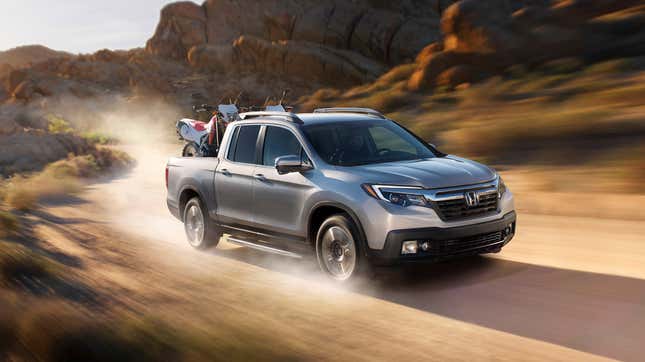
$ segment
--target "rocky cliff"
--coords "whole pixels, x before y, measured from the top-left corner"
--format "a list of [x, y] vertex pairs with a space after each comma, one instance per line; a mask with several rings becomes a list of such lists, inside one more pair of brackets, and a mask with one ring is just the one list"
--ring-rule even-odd
[[262, 101], [268, 96], [276, 96], [284, 88], [291, 88], [294, 96], [309, 94], [321, 87], [346, 88], [372, 82], [399, 64], [409, 63], [414, 69], [405, 86], [411, 91], [426, 92], [438, 86], [454, 87], [463, 83], [472, 83], [519, 64], [530, 66], [565, 57], [574, 57], [586, 62], [645, 54], [645, 7], [640, 0], [463, 0], [458, 2], [439, 0], [404, 0], [396, 2], [377, 0], [209, 0], [200, 5], [186, 1], [171, 4], [163, 8], [157, 28], [144, 49], [117, 52], [105, 50], [89, 55], [48, 58], [21, 69], [8, 65], [0, 66], [0, 102], [25, 103], [67, 95], [85, 98], [117, 93], [136, 96], [154, 94], [184, 106], [203, 101], [217, 101], [231, 97], [244, 90], [252, 101]]

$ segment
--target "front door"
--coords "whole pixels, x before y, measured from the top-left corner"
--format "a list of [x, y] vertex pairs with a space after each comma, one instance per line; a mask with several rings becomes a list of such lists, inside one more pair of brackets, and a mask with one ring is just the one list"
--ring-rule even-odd
[[255, 224], [262, 229], [272, 231], [278, 234], [287, 234], [299, 237], [303, 233], [301, 220], [305, 217], [303, 207], [305, 193], [313, 186], [306, 175], [298, 172], [280, 175], [275, 168], [275, 161], [279, 156], [294, 155], [304, 155], [300, 142], [294, 133], [288, 128], [277, 126], [266, 126], [265, 136], [262, 148], [260, 163], [255, 169], [254, 191], [255, 195]]

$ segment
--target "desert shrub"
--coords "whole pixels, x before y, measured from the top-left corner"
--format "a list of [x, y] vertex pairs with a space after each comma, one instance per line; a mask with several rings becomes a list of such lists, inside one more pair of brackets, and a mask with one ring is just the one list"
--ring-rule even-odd
[[563, 74], [572, 73], [580, 70], [583, 68], [584, 64], [580, 59], [576, 58], [562, 58], [547, 62], [541, 66], [540, 66], [539, 70], [544, 73], [551, 74]]
[[412, 63], [410, 64], [405, 64], [397, 66], [393, 68], [389, 71], [380, 77], [375, 83], [381, 85], [393, 85], [397, 83], [408, 79], [414, 72], [418, 64]]
[[391, 90], [387, 91], [379, 92], [367, 98], [356, 101], [361, 106], [375, 109], [385, 113], [390, 113], [401, 109], [415, 102], [415, 95], [401, 90]]
[[49, 122], [48, 129], [49, 133], [72, 133], [74, 130], [69, 122], [62, 118], [54, 115], [48, 115], [47, 118]]
[[639, 62], [634, 60], [631, 58], [620, 58], [596, 63], [590, 66], [585, 69], [585, 73], [598, 75], [607, 74], [619, 74], [626, 71], [633, 70], [634, 68], [638, 68]]
[[91, 154], [99, 170], [104, 171], [116, 172], [124, 170], [134, 165], [135, 161], [132, 157], [125, 152], [118, 150], [109, 148], [97, 147]]
[[22, 176], [18, 175], [5, 182], [2, 194], [7, 205], [16, 210], [27, 211], [34, 209], [39, 200], [49, 200], [78, 193], [82, 188], [81, 178], [95, 178], [109, 172], [120, 172], [134, 165], [134, 159], [124, 152], [107, 148], [95, 148], [90, 154], [78, 156], [71, 155], [66, 159], [54, 162], [46, 166], [42, 172], [28, 176]]
[[324, 107], [333, 104], [333, 101], [339, 97], [341, 93], [339, 90], [328, 88], [324, 88], [318, 90], [310, 96], [301, 98], [297, 102], [299, 105], [299, 111], [311, 111], [315, 108]]
[[40, 284], [44, 281], [54, 281], [62, 278], [63, 273], [61, 265], [49, 258], [33, 251], [22, 245], [5, 242], [1, 242], [0, 247], [0, 283], [5, 286], [22, 286], [31, 281], [38, 280]]
[[27, 211], [33, 209], [37, 203], [38, 197], [36, 190], [32, 188], [25, 177], [20, 176], [16, 176], [7, 182], [5, 192], [5, 201], [7, 205], [14, 209], [22, 211]]
[[168, 326], [153, 320], [136, 320], [131, 317], [119, 316], [110, 318], [102, 315], [92, 314], [83, 308], [76, 307], [60, 302], [46, 302], [32, 307], [19, 321], [16, 333], [26, 350], [38, 360], [49, 361], [170, 361], [179, 360], [182, 337], [171, 330]]
[[87, 132], [81, 135], [89, 144], [94, 145], [113, 145], [118, 144], [118, 140], [111, 136], [98, 132]]
[[15, 233], [18, 229], [18, 220], [16, 216], [9, 212], [0, 210], [0, 238], [9, 236]]
[[81, 156], [71, 156], [67, 159], [58, 161], [50, 164], [43, 170], [43, 176], [46, 175], [51, 176], [56, 179], [83, 177], [87, 178], [90, 177], [94, 177], [100, 170], [93, 155], [85, 155]]

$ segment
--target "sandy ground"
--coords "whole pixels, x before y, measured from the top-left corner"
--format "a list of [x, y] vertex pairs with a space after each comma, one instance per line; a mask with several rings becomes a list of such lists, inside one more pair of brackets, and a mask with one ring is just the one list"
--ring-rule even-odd
[[323, 280], [310, 260], [298, 261], [221, 243], [217, 250], [205, 254], [192, 250], [184, 240], [182, 225], [169, 214], [165, 205], [164, 162], [174, 148], [128, 149], [140, 162], [130, 175], [90, 186], [75, 202], [48, 206], [42, 213], [38, 232], [54, 247], [81, 260], [96, 288], [112, 296], [115, 305], [129, 309], [161, 313], [177, 327], [190, 326], [215, 339], [229, 333], [241, 336], [252, 331], [287, 356], [311, 360], [590, 360], [598, 359], [642, 360], [645, 332], [645, 222], [637, 221], [519, 213], [517, 237], [499, 254], [439, 264], [383, 270], [374, 278], [351, 288], [341, 288]]

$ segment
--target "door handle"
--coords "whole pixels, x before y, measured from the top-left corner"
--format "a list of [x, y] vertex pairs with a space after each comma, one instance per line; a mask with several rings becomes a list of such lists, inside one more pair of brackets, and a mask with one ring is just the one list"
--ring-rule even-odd
[[255, 174], [254, 177], [255, 179], [263, 182], [267, 181], [266, 177], [262, 174]]
[[223, 175], [228, 176], [232, 175], [231, 174], [229, 170], [227, 169], [221, 169], [220, 171]]

